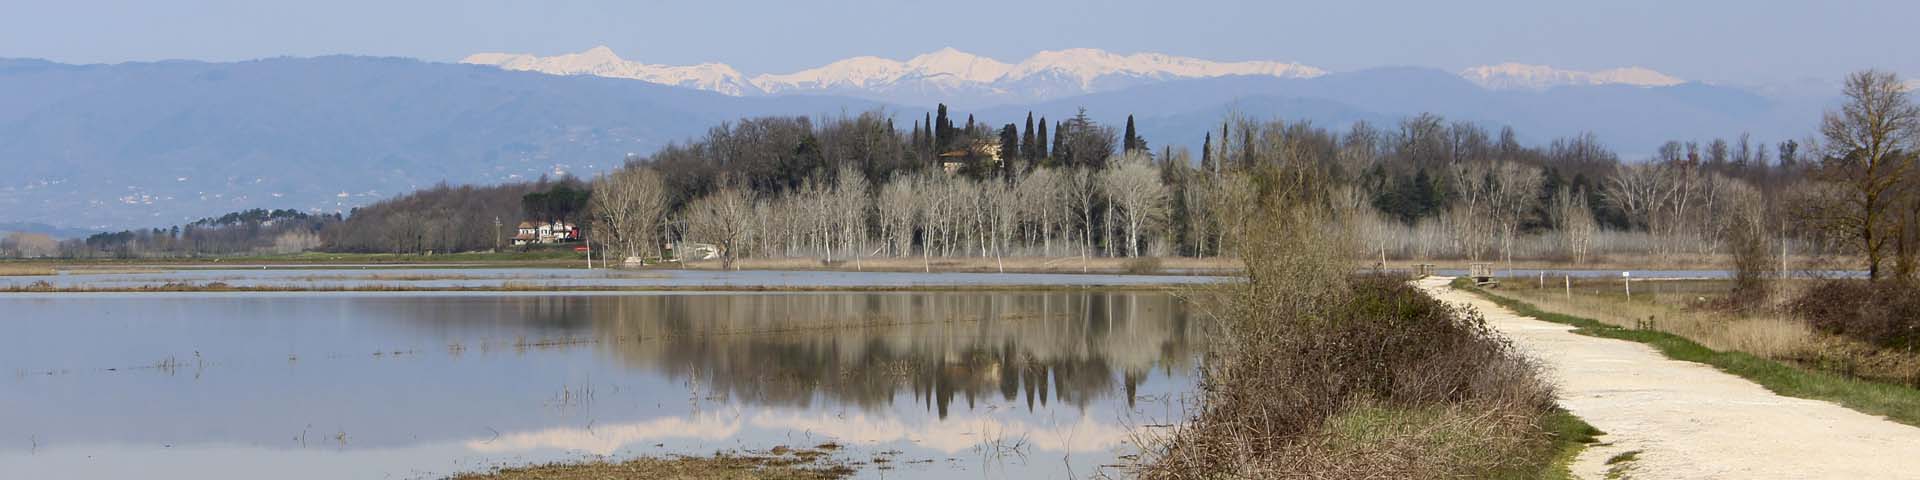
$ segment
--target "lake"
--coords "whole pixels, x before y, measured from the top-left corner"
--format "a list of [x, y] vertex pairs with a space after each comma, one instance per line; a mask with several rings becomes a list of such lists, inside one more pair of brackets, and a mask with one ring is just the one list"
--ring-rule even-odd
[[11, 478], [436, 478], [450, 473], [555, 460], [796, 448], [831, 442], [847, 446], [834, 455], [870, 478], [1055, 478], [1116, 472], [1135, 428], [1173, 423], [1184, 416], [1206, 335], [1203, 323], [1177, 296], [1160, 292], [1078, 290], [1047, 292], [755, 293], [406, 293], [0, 294], [0, 382], [0, 472]]

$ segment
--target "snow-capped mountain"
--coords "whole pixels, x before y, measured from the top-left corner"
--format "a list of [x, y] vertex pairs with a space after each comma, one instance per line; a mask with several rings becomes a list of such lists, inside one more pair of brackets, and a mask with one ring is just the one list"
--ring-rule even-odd
[[1604, 70], [1592, 72], [1560, 69], [1548, 66], [1513, 63], [1469, 67], [1459, 72], [1460, 76], [1484, 88], [1495, 90], [1507, 90], [1516, 89], [1539, 90], [1563, 86], [1626, 85], [1646, 87], [1669, 86], [1681, 84], [1683, 80], [1649, 69], [1637, 66]]
[[509, 70], [532, 71], [556, 75], [589, 75], [640, 80], [660, 84], [700, 89], [738, 96], [760, 93], [756, 87], [737, 71], [723, 63], [706, 63], [690, 66], [656, 65], [624, 60], [607, 47], [597, 46], [584, 52], [542, 57], [527, 54], [481, 53], [468, 56], [461, 63], [497, 66]]
[[704, 89], [737, 96], [760, 94], [835, 94], [899, 102], [942, 101], [981, 104], [1044, 100], [1111, 90], [1160, 81], [1242, 75], [1254, 75], [1284, 78], [1311, 78], [1326, 74], [1324, 70], [1294, 63], [1266, 61], [1219, 62], [1153, 53], [1122, 55], [1095, 49], [1071, 49], [1039, 52], [1015, 65], [948, 47], [903, 61], [870, 56], [855, 57], [792, 73], [757, 75], [748, 80], [724, 64], [706, 64], [690, 67], [651, 65], [623, 60], [606, 47], [596, 47], [585, 52], [547, 57], [519, 54], [485, 53], [468, 56], [462, 63], [493, 65], [506, 69], [535, 71], [559, 75], [593, 75], [632, 79]]

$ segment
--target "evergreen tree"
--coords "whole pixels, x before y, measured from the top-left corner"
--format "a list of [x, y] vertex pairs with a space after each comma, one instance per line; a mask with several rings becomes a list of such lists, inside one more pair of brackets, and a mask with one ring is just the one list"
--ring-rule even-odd
[[963, 136], [970, 137], [974, 135], [976, 130], [976, 126], [974, 118], [972, 114], [969, 114], [967, 118], [965, 130], [963, 132]]
[[913, 126], [911, 141], [909, 147], [912, 153], [917, 155], [924, 154], [926, 145], [929, 144], [928, 135], [923, 124], [916, 120]]
[[1050, 157], [1050, 151], [1048, 147], [1048, 124], [1045, 117], [1041, 117], [1039, 121], [1038, 132], [1035, 136], [1034, 149], [1034, 157], [1035, 161], [1046, 162]]
[[1071, 166], [1072, 158], [1071, 152], [1067, 149], [1065, 141], [1065, 129], [1060, 123], [1056, 122], [1054, 126], [1054, 132], [1052, 152], [1055, 164]]
[[1207, 132], [1203, 144], [1200, 168], [1204, 172], [1215, 175], [1219, 173], [1216, 168], [1216, 165], [1212, 157], [1211, 132]]
[[915, 146], [925, 152], [929, 152], [933, 150], [935, 125], [932, 114], [928, 113], [925, 117], [924, 127], [926, 131], [921, 143]]
[[1223, 121], [1221, 132], [1222, 144], [1215, 161], [1216, 169], [1223, 169], [1232, 167], [1230, 145], [1231, 139], [1229, 131], [1229, 122]]
[[1018, 142], [1019, 137], [1017, 124], [1009, 123], [1002, 128], [1000, 134], [1000, 155], [997, 165], [999, 174], [1009, 183], [1013, 182], [1014, 178], [1012, 166], [1016, 158], [1020, 146]]
[[1025, 123], [1025, 128], [1022, 134], [1022, 140], [1020, 152], [1021, 157], [1030, 163], [1037, 160], [1036, 150], [1034, 144], [1034, 121], [1032, 112], [1028, 111]]
[[1133, 115], [1129, 114], [1127, 118], [1124, 133], [1122, 147], [1123, 145], [1122, 153], [1131, 152], [1142, 147], [1138, 142], [1138, 139]]
[[953, 138], [952, 123], [948, 116], [948, 108], [942, 103], [937, 105], [937, 112], [935, 119], [933, 150], [934, 155], [938, 155], [947, 151]]

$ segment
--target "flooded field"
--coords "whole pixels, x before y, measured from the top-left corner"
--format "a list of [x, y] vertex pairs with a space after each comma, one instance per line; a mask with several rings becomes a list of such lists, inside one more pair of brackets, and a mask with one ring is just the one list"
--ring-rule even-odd
[[1205, 331], [1174, 295], [1151, 292], [951, 293], [627, 294], [272, 293], [268, 294], [0, 294], [0, 298], [0, 465], [7, 478], [206, 478], [436, 478], [450, 473], [557, 460], [845, 445], [833, 455], [869, 478], [1058, 478], [1115, 472], [1133, 431], [1178, 420]]

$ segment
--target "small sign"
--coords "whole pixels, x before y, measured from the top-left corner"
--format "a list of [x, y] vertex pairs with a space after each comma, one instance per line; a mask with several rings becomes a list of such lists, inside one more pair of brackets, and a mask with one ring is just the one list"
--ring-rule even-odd
[[575, 252], [587, 252], [591, 249], [585, 246], [577, 246], [573, 248]]

